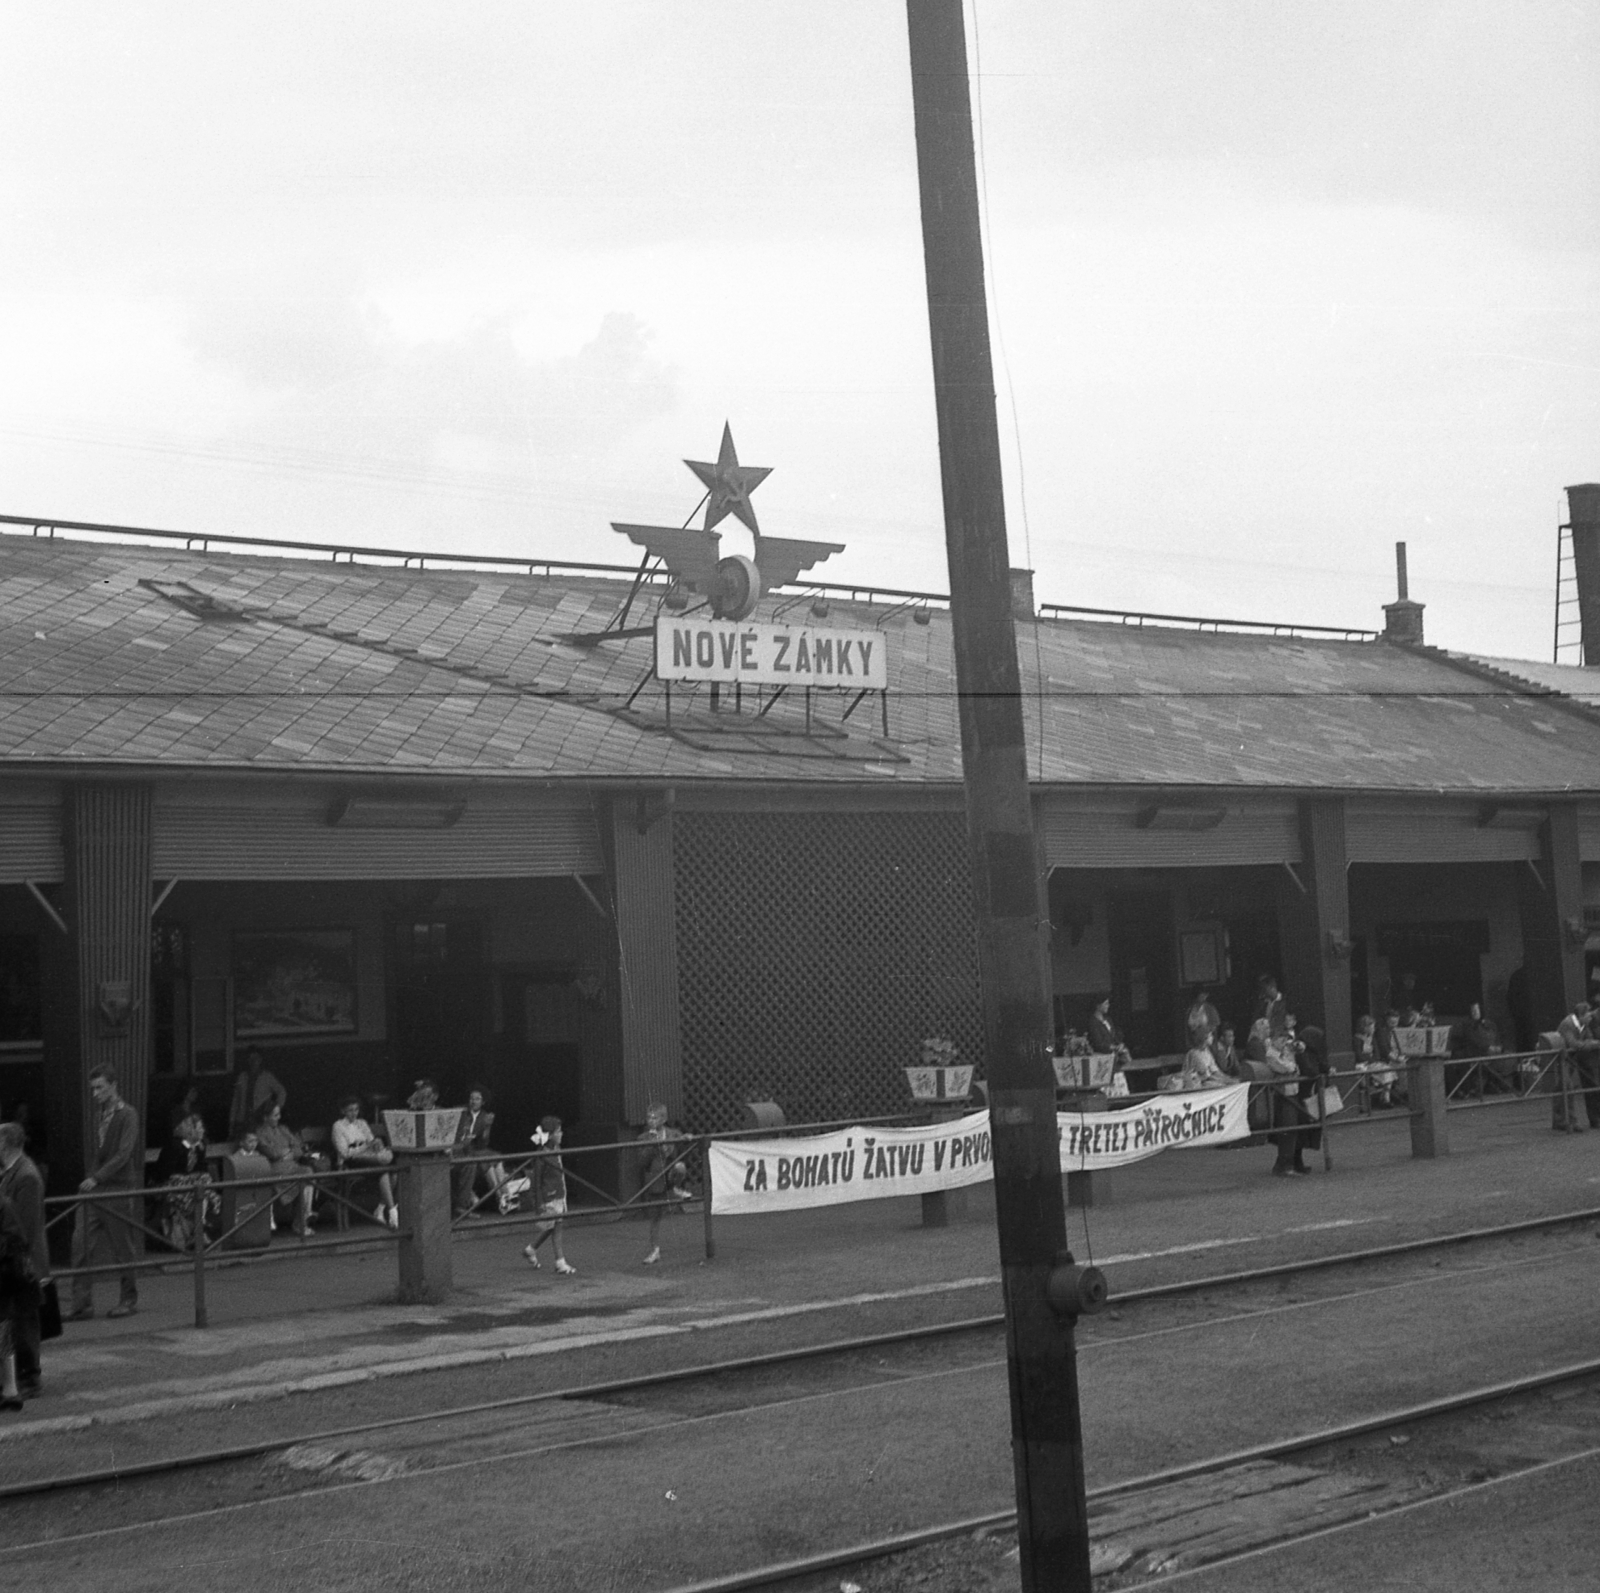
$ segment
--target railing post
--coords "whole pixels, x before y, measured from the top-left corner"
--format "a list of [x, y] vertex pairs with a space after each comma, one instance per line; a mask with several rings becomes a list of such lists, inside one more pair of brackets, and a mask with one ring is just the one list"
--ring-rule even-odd
[[205, 1233], [205, 1217], [208, 1195], [208, 1185], [202, 1181], [194, 1186], [195, 1205], [192, 1240], [194, 1308], [194, 1324], [197, 1329], [208, 1327], [208, 1312], [204, 1266], [206, 1246]]
[[709, 1153], [709, 1138], [701, 1137], [699, 1141], [702, 1165], [704, 1248], [705, 1259], [712, 1261], [715, 1257], [715, 1243], [713, 1217], [713, 1191], [711, 1159]]
[[399, 1300], [401, 1304], [434, 1303], [447, 1299], [453, 1288], [451, 1243], [452, 1193], [452, 1162], [448, 1148], [419, 1150], [397, 1149], [393, 1171], [398, 1175], [401, 1233], [398, 1244]]
[[1333, 1164], [1332, 1160], [1327, 1102], [1327, 1074], [1318, 1074], [1317, 1087], [1324, 1167], [1325, 1172], [1331, 1172]]
[[[1089, 1209], [1098, 1204], [1108, 1204], [1112, 1193], [1110, 1171], [1102, 1169], [1098, 1172], [1083, 1169], [1075, 1171], [1068, 1170], [1065, 1181], [1067, 1205], [1074, 1209]], [[1069, 1112], [1092, 1114], [1110, 1111], [1109, 1100], [1098, 1091], [1069, 1096], [1066, 1108]]]
[[[967, 1192], [964, 1188], [923, 1193], [920, 1197], [921, 1225], [925, 1228], [947, 1228], [952, 1220], [962, 1220], [966, 1217], [968, 1208]], [[934, 1124], [956, 1120], [969, 1114], [971, 1109], [969, 1100], [965, 1098], [956, 1103], [933, 1107], [929, 1113], [930, 1121]]]
[[1443, 1058], [1416, 1055], [1409, 1058], [1408, 1091], [1411, 1111], [1410, 1130], [1413, 1157], [1434, 1158], [1447, 1155], [1449, 1151], [1446, 1121], [1446, 1099]]

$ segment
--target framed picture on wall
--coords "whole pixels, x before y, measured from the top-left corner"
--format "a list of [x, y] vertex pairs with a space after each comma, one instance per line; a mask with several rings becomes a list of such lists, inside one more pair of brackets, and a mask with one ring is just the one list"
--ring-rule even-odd
[[358, 1029], [355, 930], [347, 928], [235, 932], [233, 943], [233, 1003], [234, 1037], [239, 1040], [276, 1039], [355, 1034]]
[[1180, 935], [1180, 983], [1185, 986], [1212, 986], [1226, 982], [1225, 954], [1222, 931], [1218, 928], [1206, 927], [1183, 931]]

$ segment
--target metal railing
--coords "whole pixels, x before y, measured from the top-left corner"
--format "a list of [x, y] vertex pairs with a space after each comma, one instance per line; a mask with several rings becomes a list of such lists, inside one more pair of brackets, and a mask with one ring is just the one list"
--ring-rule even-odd
[[[369, 1216], [349, 1195], [350, 1181], [367, 1175], [350, 1170], [320, 1172], [308, 1169], [261, 1178], [220, 1179], [201, 1173], [178, 1183], [96, 1190], [46, 1198], [46, 1236], [71, 1223], [73, 1264], [50, 1273], [56, 1282], [168, 1272], [186, 1262], [192, 1267], [195, 1327], [207, 1327], [206, 1267], [244, 1261], [282, 1261], [323, 1250], [382, 1247], [410, 1236], [409, 1228], [380, 1226], [374, 1234], [320, 1238], [298, 1233], [294, 1247], [230, 1246], [229, 1242], [288, 1197], [297, 1203], [308, 1186], [338, 1206]], [[114, 1245], [127, 1244], [133, 1253], [113, 1261], [93, 1262], [90, 1212], [99, 1212]], [[207, 1217], [213, 1207], [223, 1212], [241, 1191], [270, 1190], [265, 1199], [242, 1201], [245, 1210], [226, 1226], [220, 1220], [210, 1232]], [[189, 1208], [182, 1230], [153, 1228], [147, 1220], [152, 1203], [172, 1212]], [[404, 1178], [408, 1171], [398, 1163], [385, 1170]], [[150, 1255], [143, 1247], [153, 1239], [162, 1252]]]
[[1037, 606], [1042, 617], [1083, 617], [1102, 622], [1112, 622], [1138, 629], [1146, 626], [1185, 629], [1216, 634], [1266, 635], [1290, 639], [1305, 638], [1327, 638], [1355, 642], [1376, 641], [1380, 632], [1362, 627], [1264, 621], [1126, 610], [1049, 602], [1042, 602]]
[[[291, 1245], [229, 1245], [268, 1209], [290, 1202], [292, 1210], [309, 1188], [336, 1212], [372, 1216], [353, 1191], [379, 1171], [365, 1166], [322, 1171], [309, 1168], [238, 1180], [199, 1174], [168, 1184], [88, 1191], [47, 1198], [47, 1235], [71, 1224], [73, 1264], [51, 1274], [59, 1282], [167, 1272], [187, 1266], [192, 1273], [195, 1327], [208, 1326], [207, 1272], [218, 1266], [277, 1261], [391, 1246], [414, 1237], [410, 1222], [365, 1233], [297, 1234]], [[925, 1106], [908, 1112], [702, 1133], [674, 1132], [664, 1141], [633, 1139], [536, 1149], [513, 1155], [492, 1151], [449, 1156], [454, 1235], [472, 1229], [474, 1216], [498, 1202], [504, 1184], [526, 1178], [533, 1193], [541, 1167], [559, 1161], [563, 1183], [581, 1193], [559, 1215], [519, 1199], [486, 1233], [552, 1223], [580, 1226], [700, 1210], [705, 1258], [717, 1255], [707, 1146], [714, 1140], [801, 1138], [855, 1126], [925, 1125], [953, 1112], [982, 1110], [978, 1101]], [[1600, 1051], [1596, 1048], [1591, 1084], [1580, 1070], [1589, 1059], [1567, 1050], [1538, 1050], [1475, 1058], [1403, 1058], [1380, 1066], [1232, 1081], [1250, 1085], [1250, 1104], [1280, 1096], [1297, 1102], [1296, 1121], [1252, 1122], [1251, 1133], [1266, 1138], [1321, 1129], [1324, 1166], [1332, 1170], [1332, 1136], [1365, 1126], [1421, 1117], [1423, 1108], [1404, 1099], [1387, 1108], [1373, 1104], [1379, 1078], [1391, 1072], [1406, 1083], [1417, 1064], [1461, 1070], [1446, 1082], [1446, 1112], [1525, 1104], [1535, 1098], [1550, 1100], [1558, 1123], [1573, 1123], [1579, 1100], [1600, 1095]], [[105, 1262], [93, 1259], [90, 1212], [100, 1213], [99, 1227], [119, 1237], [128, 1254]], [[380, 1169], [400, 1182], [402, 1211], [418, 1209], [408, 1184], [419, 1168], [406, 1157]], [[615, 1158], [617, 1177], [609, 1188], [603, 1172], [577, 1169], [590, 1157]], [[1115, 1098], [1114, 1109], [1168, 1096], [1158, 1088]], [[471, 1198], [464, 1210], [456, 1207], [457, 1180], [466, 1174]], [[1095, 1092], [1064, 1090], [1057, 1095], [1068, 1111], [1073, 1098]], [[636, 1182], [621, 1175], [628, 1157], [642, 1174]], [[149, 1223], [152, 1206], [170, 1219], [164, 1229]], [[1338, 1086], [1342, 1103], [1329, 1115], [1329, 1086]], [[644, 1178], [642, 1165], [660, 1154], [663, 1163]], [[207, 1220], [232, 1205], [232, 1219]], [[490, 1187], [477, 1188], [480, 1168]]]
[[[761, 1126], [710, 1133], [688, 1133], [675, 1129], [665, 1141], [633, 1139], [535, 1150], [510, 1156], [494, 1151], [452, 1157], [452, 1171], [483, 1168], [491, 1185], [479, 1194], [476, 1171], [471, 1176], [472, 1200], [466, 1210], [456, 1210], [451, 1226], [455, 1233], [469, 1228], [486, 1207], [495, 1204], [502, 1217], [493, 1231], [542, 1225], [557, 1219], [534, 1203], [509, 1210], [500, 1207], [500, 1189], [523, 1178], [536, 1186], [540, 1167], [558, 1160], [564, 1184], [580, 1186], [587, 1203], [559, 1214], [562, 1224], [579, 1226], [610, 1222], [634, 1215], [663, 1216], [701, 1206], [705, 1259], [715, 1259], [715, 1233], [707, 1148], [711, 1141], [751, 1138], [774, 1139], [805, 1136], [856, 1126], [921, 1124], [930, 1121], [930, 1111], [926, 1110], [781, 1126]], [[666, 1158], [663, 1166], [635, 1189], [625, 1190], [627, 1180], [618, 1178], [616, 1192], [573, 1170], [574, 1159], [603, 1155], [618, 1158], [633, 1157], [636, 1168], [656, 1156], [658, 1145]], [[673, 1169], [682, 1169], [684, 1183], [698, 1182], [700, 1189], [674, 1193]]]

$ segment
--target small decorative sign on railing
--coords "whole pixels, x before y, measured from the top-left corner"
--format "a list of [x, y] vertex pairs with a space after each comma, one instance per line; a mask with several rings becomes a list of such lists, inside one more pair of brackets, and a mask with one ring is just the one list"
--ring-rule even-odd
[[1397, 1026], [1395, 1033], [1401, 1054], [1408, 1056], [1445, 1056], [1449, 1053], [1451, 1030], [1449, 1025], [1420, 1026]]
[[390, 1145], [397, 1152], [410, 1152], [448, 1148], [454, 1143], [461, 1116], [460, 1108], [445, 1110], [410, 1111], [406, 1110], [385, 1110], [383, 1116]]
[[1092, 1089], [1109, 1090], [1113, 1083], [1116, 1059], [1114, 1053], [1057, 1056], [1052, 1058], [1058, 1089]]
[[951, 1040], [931, 1036], [922, 1042], [921, 1065], [904, 1069], [913, 1099], [919, 1102], [954, 1102], [967, 1100], [970, 1094], [974, 1066], [957, 1064], [957, 1048]]

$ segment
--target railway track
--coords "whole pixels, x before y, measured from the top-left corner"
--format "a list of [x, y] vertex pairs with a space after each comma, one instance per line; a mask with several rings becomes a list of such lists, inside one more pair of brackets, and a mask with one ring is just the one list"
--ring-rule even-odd
[[[67, 1494], [184, 1472], [219, 1468], [296, 1449], [348, 1452], [353, 1442], [432, 1424], [440, 1427], [549, 1406], [589, 1407], [693, 1384], [751, 1376], [820, 1361], [990, 1333], [1004, 1325], [1001, 1314], [988, 1314], [884, 1332], [828, 1340], [808, 1345], [438, 1409], [413, 1412], [292, 1434], [273, 1432], [243, 1442], [61, 1474], [33, 1477], [0, 1486], [0, 1502]], [[1117, 1309], [1416, 1255], [1600, 1220], [1599, 1207], [1255, 1268], [1193, 1277], [1118, 1293], [1113, 1302]], [[1299, 1302], [1237, 1312], [1225, 1320], [1240, 1321], [1303, 1308]], [[954, 1370], [976, 1370], [997, 1364], [993, 1359], [974, 1361]], [[1377, 1287], [1413, 1287], [1415, 1279]], [[745, 1410], [760, 1408], [760, 1400], [737, 1407]], [[871, 1387], [896, 1379], [876, 1378]]]
[[[1498, 1475], [1434, 1489], [1424, 1487], [1383, 1495], [1373, 1488], [1324, 1489], [1321, 1514], [1310, 1526], [1302, 1521], [1274, 1541], [1250, 1543], [1234, 1551], [1184, 1563], [1183, 1552], [1154, 1551], [1167, 1557], [1143, 1573], [1124, 1569], [1140, 1557], [1136, 1537], [1139, 1517], [1158, 1522], [1193, 1506], [1193, 1497], [1169, 1504], [1170, 1492], [1202, 1478], [1245, 1477], [1275, 1491], [1285, 1486], [1281, 1465], [1286, 1461], [1313, 1456], [1379, 1433], [1408, 1443], [1410, 1430], [1473, 1410], [1515, 1401], [1565, 1385], [1590, 1381], [1600, 1393], [1600, 1362], [1597, 1358], [1387, 1411], [1280, 1440], [1240, 1449], [1087, 1491], [1098, 1575], [1121, 1576], [1116, 1586], [1158, 1587], [1177, 1583], [1322, 1536], [1475, 1494], [1485, 1495], [1528, 1477], [1600, 1456], [1600, 1445], [1574, 1443], [1571, 1453], [1515, 1464]], [[1016, 1511], [1003, 1509], [671, 1588], [668, 1593], [735, 1593], [797, 1585], [830, 1572], [857, 1569], [947, 1540], [1015, 1530]], [[1145, 1508], [1117, 1512], [1116, 1506], [1144, 1502]], [[1109, 1540], [1111, 1553], [1098, 1552]]]

